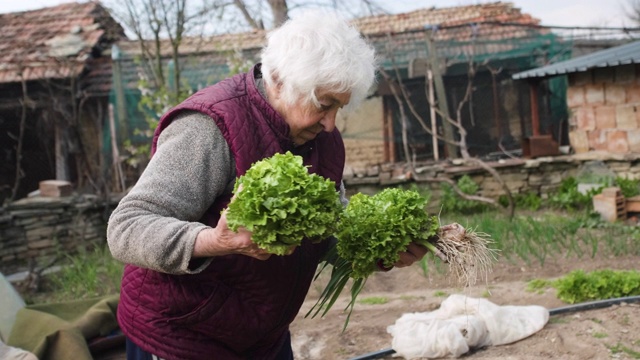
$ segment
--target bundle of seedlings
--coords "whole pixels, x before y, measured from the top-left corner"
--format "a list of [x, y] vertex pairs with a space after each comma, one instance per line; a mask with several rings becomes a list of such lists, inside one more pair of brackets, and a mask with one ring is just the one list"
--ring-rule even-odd
[[326, 238], [335, 232], [338, 218], [343, 208], [334, 182], [309, 172], [301, 157], [288, 152], [284, 154], [277, 154], [252, 164], [245, 174], [238, 178], [234, 187], [234, 198], [229, 205], [226, 214], [229, 228], [236, 232], [239, 227], [243, 227], [252, 232], [252, 240], [261, 248], [275, 255], [286, 255], [294, 246], [299, 246], [304, 238], [319, 241]]
[[437, 217], [429, 215], [425, 209], [428, 200], [415, 191], [389, 188], [371, 196], [360, 193], [352, 196], [348, 205], [341, 214], [336, 235], [337, 242], [321, 267], [316, 278], [327, 266], [332, 265], [331, 276], [319, 299], [307, 314], [314, 317], [320, 313], [324, 316], [334, 304], [347, 284], [351, 280], [351, 299], [346, 308], [348, 313], [344, 326], [345, 330], [357, 297], [365, 285], [367, 278], [377, 270], [376, 263], [390, 269], [399, 259], [399, 252], [404, 251], [412, 241], [425, 247], [434, 255], [449, 264], [452, 274], [468, 285], [473, 284], [478, 276], [490, 272], [491, 263], [495, 260], [495, 251], [488, 246], [491, 242], [487, 234], [468, 231], [458, 224], [452, 224], [440, 227]]

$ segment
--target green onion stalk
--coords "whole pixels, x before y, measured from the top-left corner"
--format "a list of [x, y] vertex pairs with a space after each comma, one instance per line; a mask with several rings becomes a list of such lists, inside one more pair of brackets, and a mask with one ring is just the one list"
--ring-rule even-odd
[[495, 251], [486, 246], [491, 242], [487, 234], [468, 231], [458, 224], [451, 224], [440, 227], [437, 217], [429, 215], [425, 209], [428, 200], [415, 191], [395, 188], [388, 188], [372, 196], [360, 193], [352, 196], [338, 223], [337, 242], [329, 251], [317, 274], [316, 279], [328, 266], [332, 265], [331, 276], [319, 299], [306, 315], [314, 317], [320, 314], [325, 315], [335, 303], [351, 278], [351, 299], [345, 309], [348, 313], [343, 329], [347, 327], [357, 297], [364, 287], [368, 277], [376, 271], [379, 264], [390, 269], [399, 259], [399, 253], [406, 250], [411, 242], [424, 246], [435, 256], [447, 263], [458, 278], [469, 284], [477, 277], [479, 271], [486, 273], [490, 272], [490, 265], [495, 258]]

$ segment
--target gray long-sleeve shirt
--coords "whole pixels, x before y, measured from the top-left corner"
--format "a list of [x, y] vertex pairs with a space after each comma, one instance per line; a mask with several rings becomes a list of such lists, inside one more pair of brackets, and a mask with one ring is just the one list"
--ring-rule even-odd
[[[110, 217], [107, 230], [107, 239], [112, 255], [122, 262], [171, 274], [181, 274], [198, 273], [208, 266], [212, 259], [208, 259], [195, 268], [189, 267], [197, 234], [209, 226], [197, 222], [220, 194], [232, 191], [236, 176], [234, 160], [227, 143], [213, 120], [209, 116], [196, 112], [183, 112], [159, 135], [157, 150], [137, 183], [121, 201]], [[343, 184], [340, 185], [340, 196], [344, 206], [348, 203]], [[257, 85], [264, 96], [264, 89], [261, 82]]]
[[210, 263], [210, 258], [194, 270], [189, 265], [197, 233], [208, 227], [198, 221], [219, 195], [232, 190], [235, 178], [235, 164], [228, 145], [213, 120], [209, 116], [194, 112], [185, 112], [177, 117], [160, 135], [156, 152], [137, 183], [121, 201], [110, 217], [107, 230], [107, 239], [112, 255], [122, 262], [167, 273], [177, 274], [198, 273]]

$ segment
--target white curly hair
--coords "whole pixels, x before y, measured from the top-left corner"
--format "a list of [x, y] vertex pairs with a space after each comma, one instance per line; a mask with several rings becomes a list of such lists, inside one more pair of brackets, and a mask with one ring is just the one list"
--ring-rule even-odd
[[374, 49], [362, 36], [358, 30], [334, 12], [315, 10], [302, 13], [286, 22], [280, 27], [268, 33], [267, 42], [261, 53], [262, 70], [264, 81], [268, 87], [280, 86], [281, 96], [286, 103], [291, 104], [297, 101], [319, 105], [316, 93], [319, 89], [337, 93], [351, 93], [351, 98], [347, 109], [354, 109], [364, 99], [375, 80], [376, 60]]

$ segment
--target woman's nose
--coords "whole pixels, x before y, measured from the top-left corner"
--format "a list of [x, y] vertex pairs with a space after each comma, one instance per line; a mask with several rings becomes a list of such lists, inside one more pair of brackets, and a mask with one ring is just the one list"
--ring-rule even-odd
[[337, 108], [336, 110], [330, 111], [326, 113], [324, 117], [320, 120], [320, 124], [323, 126], [323, 130], [327, 132], [332, 132], [335, 128], [336, 119], [337, 113]]

